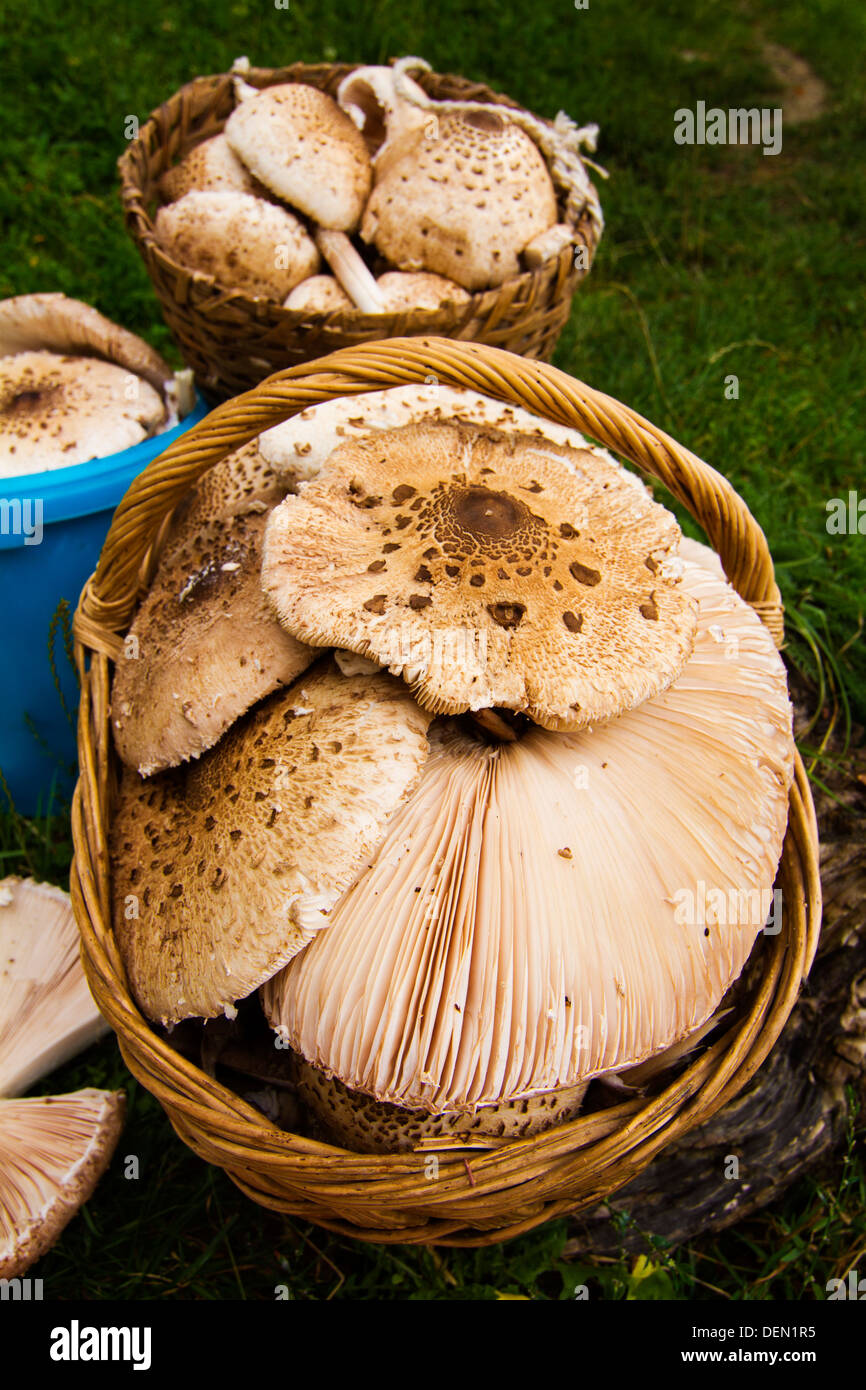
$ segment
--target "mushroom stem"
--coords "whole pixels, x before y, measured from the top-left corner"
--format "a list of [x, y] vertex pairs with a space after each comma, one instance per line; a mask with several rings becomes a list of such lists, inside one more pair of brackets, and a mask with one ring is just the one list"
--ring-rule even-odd
[[536, 236], [522, 250], [522, 258], [527, 269], [536, 269], [552, 259], [559, 256], [563, 249], [574, 241], [574, 230], [566, 224], [557, 223]]
[[502, 715], [492, 708], [488, 708], [472, 712], [471, 716], [474, 722], [488, 734], [500, 741], [512, 742], [517, 740], [517, 731]]
[[319, 249], [333, 271], [335, 276], [358, 309], [366, 313], [381, 314], [386, 312], [384, 299], [375, 279], [345, 232], [319, 227], [314, 234]]

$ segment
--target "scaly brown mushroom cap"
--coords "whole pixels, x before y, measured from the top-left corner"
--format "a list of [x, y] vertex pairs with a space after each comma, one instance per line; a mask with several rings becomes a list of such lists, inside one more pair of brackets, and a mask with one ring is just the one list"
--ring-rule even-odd
[[500, 1103], [576, 1085], [595, 1075], [630, 1067], [690, 1035], [708, 1019], [740, 972], [764, 923], [784, 836], [794, 748], [784, 666], [764, 625], [731, 588], [703, 565], [686, 561], [683, 583], [701, 611], [694, 651], [680, 678], [670, 689], [597, 729], [563, 735], [532, 728], [514, 742], [491, 747], [450, 725], [430, 730], [431, 753], [415, 792], [394, 818], [369, 868], [332, 911], [330, 928], [264, 989], [263, 1002], [271, 1023], [311, 1065], [379, 1101], [436, 1112]]
[[87, 1201], [109, 1163], [122, 1128], [125, 1109], [124, 1094], [85, 1089], [66, 1095], [0, 1101], [0, 1278], [12, 1278], [21, 1274], [53, 1245], [74, 1214]]
[[474, 291], [497, 285], [521, 273], [519, 254], [530, 241], [557, 221], [557, 202], [551, 178], [539, 149], [524, 131], [494, 111], [443, 112], [385, 146], [377, 158], [374, 189], [366, 205], [361, 230], [364, 240], [374, 243], [382, 256], [403, 271], [432, 271]]
[[211, 276], [221, 286], [282, 303], [292, 288], [319, 268], [319, 253], [300, 222], [287, 210], [249, 194], [227, 191], [192, 192], [158, 210], [155, 221], [156, 238], [170, 255], [191, 270]]
[[166, 419], [166, 407], [156, 390], [147, 382], [120, 367], [94, 358], [60, 356], [50, 352], [25, 352], [0, 359], [0, 476], [15, 476], [70, 466], [130, 448], [153, 434]]
[[603, 458], [529, 439], [464, 427], [424, 424], [371, 436], [337, 448], [319, 474], [274, 510], [267, 529], [261, 582], [282, 624], [301, 641], [347, 649], [374, 660], [408, 681], [421, 704], [438, 714], [500, 706], [522, 712], [549, 729], [579, 729], [638, 704], [667, 687], [680, 673], [691, 649], [696, 623], [695, 607], [668, 568], [681, 534], [674, 517]]
[[111, 837], [115, 932], [136, 997], [149, 1017], [171, 1024], [189, 1016], [212, 1017], [231, 1010], [328, 925], [330, 909], [355, 879], [384, 836], [389, 818], [415, 786], [427, 753], [428, 719], [401, 684], [386, 675], [343, 677], [328, 660], [253, 710], [194, 766], [144, 782], [125, 771]]
[[68, 894], [51, 885], [10, 877], [0, 880], [0, 1096], [18, 1096], [34, 1083], [109, 1031], [92, 998], [80, 962], [78, 932]]
[[187, 541], [165, 547], [150, 589], [135, 616], [115, 669], [111, 699], [111, 718], [116, 747], [124, 762], [146, 776], [202, 754], [252, 705], [282, 685], [288, 685], [315, 660], [317, 653], [285, 632], [267, 608], [260, 581], [262, 543], [267, 514], [250, 513], [184, 527]]
[[223, 132], [194, 147], [181, 161], [162, 176], [159, 186], [162, 197], [168, 202], [174, 202], [192, 191], [233, 191], [261, 196], [266, 192], [234, 152]]
[[272, 86], [242, 101], [226, 122], [225, 137], [249, 170], [273, 193], [299, 209], [321, 227], [346, 231], [356, 227], [370, 191], [371, 167], [365, 141], [353, 122], [325, 92], [299, 82]]

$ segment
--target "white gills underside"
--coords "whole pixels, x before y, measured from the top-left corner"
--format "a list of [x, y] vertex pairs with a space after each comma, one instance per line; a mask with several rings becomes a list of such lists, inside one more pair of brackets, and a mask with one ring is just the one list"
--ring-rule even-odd
[[700, 610], [695, 647], [680, 677], [667, 691], [595, 729], [567, 735], [535, 728], [513, 743], [492, 747], [466, 735], [450, 722], [431, 731], [431, 753], [416, 790], [394, 818], [367, 872], [334, 908], [329, 929], [265, 987], [264, 1002], [270, 1022], [311, 1065], [378, 1100], [426, 1110], [465, 1109], [573, 1086], [591, 1076], [632, 1066], [686, 1037], [707, 1020], [740, 972], [764, 923], [783, 842], [793, 764], [793, 741], [784, 667], [764, 626], [732, 589], [703, 565], [686, 561], [683, 582]]

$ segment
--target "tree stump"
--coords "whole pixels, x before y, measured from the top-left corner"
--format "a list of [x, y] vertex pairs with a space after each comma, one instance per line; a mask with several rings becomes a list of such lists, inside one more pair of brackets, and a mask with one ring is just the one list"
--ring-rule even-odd
[[[664, 1150], [638, 1177], [617, 1192], [609, 1201], [571, 1219], [569, 1252], [612, 1256], [627, 1251], [650, 1253], [649, 1237], [663, 1238], [671, 1247], [736, 1223], [779, 1197], [797, 1179], [826, 1161], [843, 1140], [848, 1125], [848, 1088], [866, 1104], [866, 750], [861, 743], [833, 765], [822, 762], [817, 772], [828, 791], [812, 783], [821, 840], [821, 876], [824, 899], [823, 925], [818, 953], [801, 995], [775, 1047], [749, 1086], [716, 1116]], [[791, 677], [796, 729], [802, 729], [814, 702], [800, 680]], [[726, 1176], [732, 1169], [731, 1156], [738, 1157], [738, 1177]], [[840, 746], [831, 742], [827, 751], [839, 757]]]

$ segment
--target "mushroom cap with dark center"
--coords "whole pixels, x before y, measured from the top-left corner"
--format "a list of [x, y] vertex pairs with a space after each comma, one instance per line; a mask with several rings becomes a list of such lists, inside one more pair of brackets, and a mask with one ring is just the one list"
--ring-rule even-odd
[[127, 369], [95, 358], [63, 356], [48, 351], [27, 351], [0, 359], [0, 476], [13, 476], [69, 466], [131, 448], [155, 432], [166, 420], [166, 405], [152, 385]]
[[375, 184], [364, 212], [361, 235], [401, 271], [432, 271], [472, 291], [500, 284], [521, 272], [519, 256], [526, 244], [557, 221], [557, 203], [553, 184], [543, 157], [529, 135], [495, 111], [436, 113], [422, 126], [408, 130], [383, 148], [376, 161]]
[[267, 515], [253, 512], [181, 526], [186, 540], [166, 546], [149, 591], [136, 614], [115, 668], [111, 697], [111, 717], [116, 747], [123, 761], [146, 776], [198, 756], [212, 746], [245, 710], [280, 686], [289, 684], [316, 659], [317, 652], [290, 636], [270, 614], [260, 584], [261, 550]]
[[148, 1016], [166, 1023], [228, 1012], [328, 926], [330, 908], [354, 881], [384, 835], [388, 820], [415, 785], [427, 755], [428, 716], [415, 704], [405, 686], [383, 673], [345, 677], [327, 660], [289, 687], [259, 704], [198, 762], [143, 782], [135, 773], [124, 771], [111, 838], [114, 928], [134, 993]]
[[677, 582], [673, 553], [681, 536], [676, 521], [631, 475], [594, 453], [557, 447], [542, 440], [455, 425], [423, 424], [385, 432], [339, 446], [319, 473], [273, 511], [266, 533], [262, 584], [282, 624], [302, 641], [344, 648], [376, 661], [409, 682], [421, 704], [438, 714], [499, 707], [520, 711], [549, 729], [577, 729], [636, 705], [662, 690], [679, 674], [690, 652], [696, 624], [695, 606]]
[[252, 174], [277, 196], [296, 207], [322, 227], [345, 231], [353, 229], [359, 220], [371, 187], [371, 163], [364, 138], [352, 121], [325, 91], [300, 83], [274, 85], [242, 101], [226, 122], [225, 135], [231, 146]]

